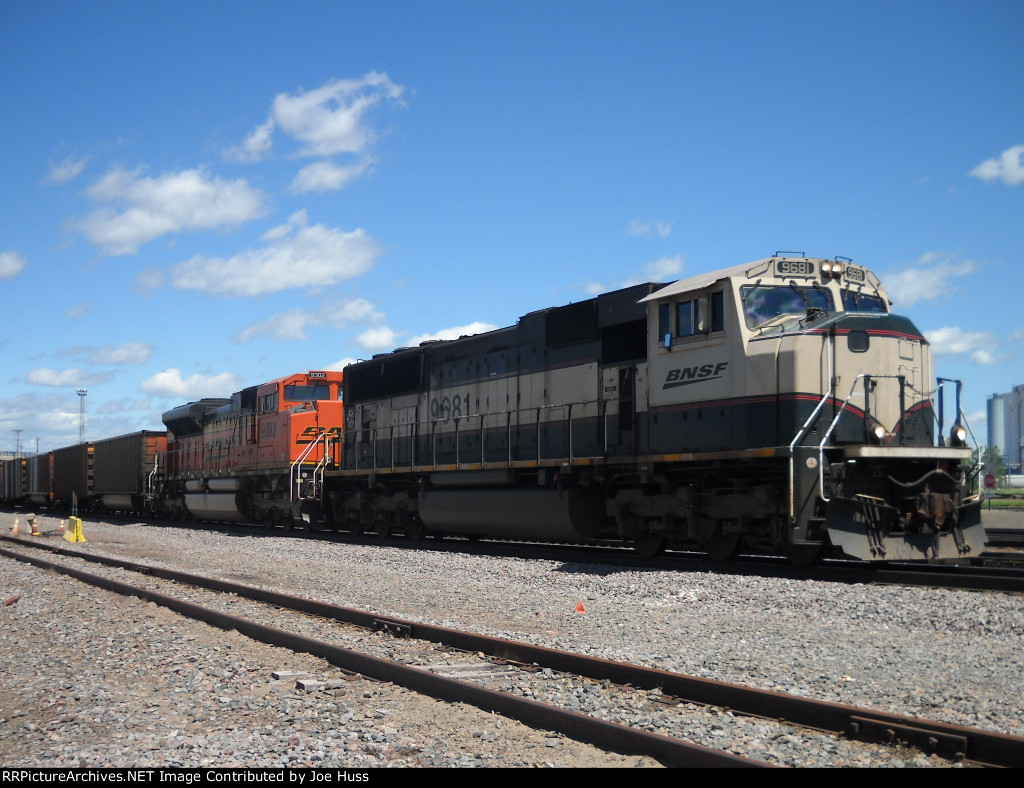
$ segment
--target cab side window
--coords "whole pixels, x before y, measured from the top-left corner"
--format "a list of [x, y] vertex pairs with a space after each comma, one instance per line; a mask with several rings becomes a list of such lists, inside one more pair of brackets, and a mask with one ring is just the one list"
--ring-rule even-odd
[[[675, 332], [674, 337], [688, 337], [697, 335], [721, 332], [725, 330], [725, 306], [724, 291], [715, 291], [699, 297], [676, 302], [674, 306]], [[669, 305], [664, 304], [659, 307], [659, 328], [662, 336], [668, 333]]]
[[270, 394], [260, 397], [260, 413], [277, 412], [277, 405], [278, 395], [276, 391]]
[[676, 336], [691, 336], [697, 332], [697, 327], [699, 320], [699, 302], [695, 299], [676, 303], [676, 307], [677, 325]]
[[724, 291], [719, 291], [709, 294], [710, 322], [710, 331], [713, 333], [724, 331], [725, 324], [724, 303]]

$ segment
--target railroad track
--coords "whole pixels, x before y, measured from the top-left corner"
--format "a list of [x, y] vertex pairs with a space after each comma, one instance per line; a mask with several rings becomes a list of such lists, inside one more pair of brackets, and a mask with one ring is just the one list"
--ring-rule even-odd
[[1018, 528], [1000, 528], [986, 527], [987, 542], [989, 547], [1010, 547], [1019, 548], [1024, 547], [1024, 529]]
[[[737, 754], [736, 736], [730, 736], [732, 753], [698, 746], [677, 735], [686, 729], [688, 715], [723, 714], [749, 716], [754, 737], [763, 737], [766, 719], [787, 735], [836, 737], [914, 747], [924, 752], [971, 765], [1024, 766], [1024, 738], [802, 698], [703, 679], [386, 617], [256, 588], [5, 536], [12, 549], [0, 549], [4, 556], [63, 573], [100, 587], [155, 602], [182, 614], [272, 644], [319, 656], [349, 672], [395, 683], [444, 700], [465, 702], [614, 751], [652, 756], [666, 765], [707, 766], [755, 766], [768, 764]], [[638, 694], [646, 701], [642, 726], [625, 726], [544, 702], [548, 696], [573, 696], [564, 690], [565, 684], [582, 692], [608, 696], [619, 694], [623, 706], [635, 708]], [[74, 566], [85, 560], [104, 566], [97, 574]], [[125, 571], [143, 574], [142, 583], [124, 582]], [[30, 554], [31, 549], [48, 551], [56, 560], [46, 561]], [[551, 688], [561, 681], [563, 689], [553, 693]], [[175, 595], [165, 593], [173, 582]], [[669, 736], [656, 730], [678, 732]]]
[[[358, 544], [382, 544], [408, 550], [458, 551], [528, 559], [538, 558], [574, 563], [599, 563], [632, 568], [680, 569], [753, 576], [830, 582], [882, 585], [897, 585], [1024, 594], [1024, 553], [993, 551], [957, 564], [891, 563], [870, 564], [859, 561], [830, 560], [808, 567], [793, 566], [783, 558], [743, 555], [731, 562], [715, 562], [700, 554], [672, 552], [656, 557], [644, 557], [629, 548], [617, 546], [586, 546], [441, 538], [413, 542], [400, 537], [384, 539], [372, 535], [354, 535], [315, 531], [280, 529], [271, 531], [260, 525], [167, 522], [161, 521], [160, 526], [236, 534], [265, 535], [303, 539], [327, 540]], [[1024, 533], [1021, 529], [1005, 529], [1011, 540]], [[139, 522], [138, 518], [125, 518], [126, 522]]]

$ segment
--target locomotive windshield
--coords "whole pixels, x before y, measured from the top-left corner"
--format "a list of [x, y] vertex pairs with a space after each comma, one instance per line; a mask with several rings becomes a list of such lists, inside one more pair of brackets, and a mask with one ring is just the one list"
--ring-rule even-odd
[[746, 323], [749, 328], [755, 328], [780, 316], [788, 314], [803, 315], [810, 309], [815, 308], [823, 310], [827, 313], [835, 312], [830, 292], [818, 286], [804, 287], [792, 283], [788, 285], [763, 285], [741, 286], [740, 291], [744, 309]]
[[317, 385], [286, 385], [284, 388], [284, 399], [288, 402], [307, 402], [327, 400], [330, 398], [330, 388], [329, 384], [321, 384]]
[[888, 311], [885, 301], [881, 298], [875, 295], [869, 295], [849, 289], [842, 289], [842, 298], [844, 310], [854, 312], [887, 313]]

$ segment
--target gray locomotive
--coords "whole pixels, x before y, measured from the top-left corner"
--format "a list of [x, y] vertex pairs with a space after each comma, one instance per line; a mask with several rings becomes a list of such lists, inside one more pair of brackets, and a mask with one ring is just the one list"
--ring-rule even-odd
[[888, 295], [871, 271], [845, 260], [779, 255], [672, 283], [637, 285], [570, 305], [526, 314], [513, 326], [452, 341], [429, 342], [350, 365], [344, 371], [344, 423], [342, 460], [305, 488], [298, 505], [307, 519], [359, 531], [450, 534], [564, 542], [626, 542], [647, 555], [669, 548], [702, 551], [722, 561], [741, 551], [785, 555], [802, 564], [831, 553], [869, 560], [956, 559], [980, 554], [985, 545], [973, 464], [958, 399], [951, 432], [944, 436], [930, 346], [909, 319], [890, 313]]

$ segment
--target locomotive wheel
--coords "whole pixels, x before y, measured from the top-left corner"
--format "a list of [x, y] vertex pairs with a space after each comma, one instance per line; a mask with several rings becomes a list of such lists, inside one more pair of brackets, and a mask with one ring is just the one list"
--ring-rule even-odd
[[660, 535], [647, 533], [640, 536], [633, 542], [633, 549], [642, 556], [648, 558], [652, 558], [663, 553], [666, 547], [666, 541], [664, 537]]
[[387, 524], [388, 532], [384, 539], [396, 533], [406, 535], [409, 522], [409, 515], [406, 506], [398, 506], [395, 511], [393, 519]]
[[384, 539], [390, 538], [393, 526], [391, 519], [382, 519], [377, 521], [376, 529], [376, 533], [379, 538]]
[[703, 546], [704, 550], [713, 561], [720, 562], [732, 561], [739, 553], [742, 539], [740, 534], [723, 534], [720, 528], [716, 528], [715, 533], [704, 541]]
[[426, 529], [421, 520], [417, 518], [410, 518], [405, 525], [405, 534], [407, 538], [413, 541], [420, 541], [426, 536]]

